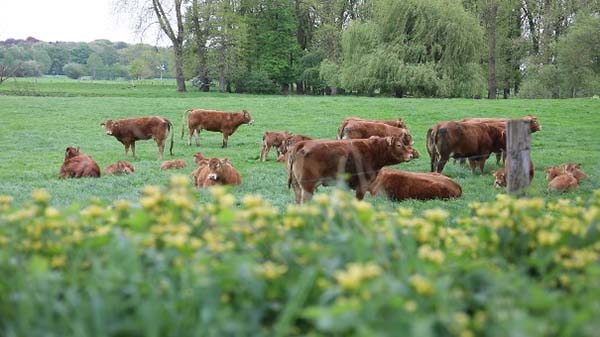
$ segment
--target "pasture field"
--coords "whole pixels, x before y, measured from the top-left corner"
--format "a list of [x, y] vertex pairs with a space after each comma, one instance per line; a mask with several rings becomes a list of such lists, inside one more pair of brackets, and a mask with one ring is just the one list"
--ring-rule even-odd
[[[287, 178], [284, 165], [276, 162], [273, 148], [266, 163], [258, 161], [263, 131], [287, 130], [319, 138], [334, 138], [339, 124], [347, 115], [369, 118], [386, 118], [403, 117], [410, 129], [422, 158], [395, 167], [411, 171], [429, 171], [429, 160], [425, 147], [425, 133], [430, 126], [439, 121], [461, 119], [465, 117], [517, 117], [534, 113], [544, 129], [532, 136], [532, 158], [536, 168], [534, 182], [528, 194], [552, 199], [563, 198], [588, 197], [600, 184], [600, 99], [550, 100], [401, 99], [341, 96], [333, 97], [236, 95], [232, 94], [200, 93], [191, 88], [189, 93], [177, 94], [173, 87], [160, 81], [138, 82], [134, 88], [129, 82], [85, 82], [45, 78], [34, 81], [30, 80], [8, 81], [0, 87], [0, 163], [0, 194], [14, 195], [16, 204], [24, 201], [33, 189], [45, 188], [52, 192], [54, 204], [63, 206], [95, 198], [105, 201], [120, 199], [136, 200], [142, 187], [149, 184], [164, 185], [173, 171], [160, 171], [155, 141], [137, 141], [137, 160], [124, 156], [124, 147], [113, 137], [105, 135], [100, 125], [103, 120], [142, 116], [158, 115], [171, 119], [175, 128], [175, 141], [173, 158], [166, 153], [165, 159], [185, 158], [190, 166], [177, 172], [188, 175], [193, 169], [192, 155], [198, 150], [208, 156], [228, 157], [242, 174], [243, 184], [232, 192], [236, 195], [260, 194], [281, 209], [293, 201], [293, 192], [287, 189]], [[190, 108], [203, 108], [237, 111], [248, 109], [255, 121], [253, 126], [242, 125], [229, 141], [229, 149], [220, 149], [222, 134], [202, 131], [200, 147], [186, 145], [187, 129], [184, 139], [180, 138], [183, 111]], [[407, 200], [400, 205], [425, 210], [437, 206], [461, 213], [471, 201], [492, 201], [501, 190], [493, 189], [491, 171], [498, 168], [491, 158], [486, 165], [486, 175], [471, 174], [467, 167], [449, 163], [443, 172], [463, 185], [463, 197], [457, 200], [420, 202]], [[67, 146], [78, 146], [97, 161], [102, 169], [117, 160], [126, 159], [135, 164], [136, 172], [128, 176], [104, 176], [100, 179], [58, 180], [58, 172]], [[562, 195], [547, 194], [544, 168], [565, 162], [581, 162], [588, 177], [575, 192]], [[367, 195], [366, 200], [392, 209], [397, 204]], [[28, 88], [24, 96], [17, 96], [16, 88]], [[319, 188], [327, 192], [332, 188]], [[201, 198], [207, 194], [200, 190]]]

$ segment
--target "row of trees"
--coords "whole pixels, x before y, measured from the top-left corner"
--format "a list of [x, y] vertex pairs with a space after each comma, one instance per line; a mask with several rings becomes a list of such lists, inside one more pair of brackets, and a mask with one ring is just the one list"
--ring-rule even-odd
[[174, 73], [169, 74], [167, 70], [173, 62], [173, 55], [168, 48], [159, 48], [148, 45], [140, 44], [131, 45], [121, 42], [114, 43], [106, 40], [99, 40], [89, 43], [58, 42], [48, 43], [30, 39], [33, 41], [19, 41], [0, 44], [0, 78], [4, 79], [10, 76], [19, 77], [49, 75], [66, 75], [72, 78], [80, 78], [86, 76], [96, 79], [113, 79], [122, 78], [133, 79], [150, 78], [166, 76], [174, 77]]

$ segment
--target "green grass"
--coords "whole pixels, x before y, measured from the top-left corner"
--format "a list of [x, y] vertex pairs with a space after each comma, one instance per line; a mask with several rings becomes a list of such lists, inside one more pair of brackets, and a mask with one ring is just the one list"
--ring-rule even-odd
[[[339, 124], [346, 115], [372, 118], [403, 117], [414, 135], [416, 149], [423, 155], [419, 160], [395, 166], [412, 171], [429, 171], [429, 160], [425, 147], [425, 131], [436, 122], [476, 116], [487, 117], [517, 117], [529, 114], [537, 115], [544, 130], [533, 135], [532, 158], [536, 168], [534, 181], [529, 195], [556, 198], [588, 197], [600, 184], [600, 100], [587, 99], [565, 100], [518, 100], [406, 99], [357, 97], [258, 96], [192, 92], [181, 94], [176, 92], [171, 83], [141, 82], [134, 88], [127, 89], [129, 82], [84, 82], [47, 78], [36, 80], [7, 81], [0, 88], [0, 193], [13, 195], [17, 203], [22, 203], [34, 188], [46, 188], [52, 193], [54, 205], [63, 206], [96, 197], [103, 200], [136, 199], [142, 186], [149, 184], [165, 185], [173, 171], [160, 171], [156, 144], [152, 141], [137, 142], [138, 160], [124, 157], [124, 148], [115, 138], [105, 135], [99, 124], [105, 119], [157, 115], [167, 117], [174, 123], [176, 132], [173, 158], [185, 159], [190, 166], [177, 172], [188, 175], [193, 169], [192, 155], [199, 150], [208, 156], [228, 157], [241, 173], [244, 183], [234, 191], [239, 196], [250, 193], [260, 193], [280, 209], [293, 201], [293, 192], [287, 189], [285, 167], [274, 160], [274, 149], [269, 155], [269, 162], [258, 162], [263, 131], [286, 130], [319, 138], [334, 138]], [[220, 149], [222, 134], [206, 132], [201, 133], [201, 147], [187, 146], [180, 138], [182, 113], [189, 108], [204, 108], [237, 111], [247, 108], [256, 122], [253, 126], [242, 125], [229, 140], [229, 149]], [[421, 202], [407, 201], [400, 204], [422, 210], [437, 206], [464, 212], [471, 201], [492, 201], [500, 191], [492, 187], [493, 177], [488, 173], [497, 167], [491, 158], [486, 164], [486, 175], [471, 174], [468, 168], [449, 163], [444, 172], [462, 185], [464, 196], [458, 200]], [[102, 168], [122, 158], [135, 164], [136, 172], [128, 176], [106, 176], [99, 179], [59, 180], [58, 173], [67, 146], [80, 146], [82, 151], [92, 156]], [[561, 195], [547, 194], [544, 168], [566, 162], [581, 162], [588, 177], [575, 192]], [[23, 96], [8, 95], [18, 93], [12, 87], [35, 87]], [[397, 205], [382, 198], [366, 197], [378, 205]], [[319, 191], [331, 191], [328, 187]]]

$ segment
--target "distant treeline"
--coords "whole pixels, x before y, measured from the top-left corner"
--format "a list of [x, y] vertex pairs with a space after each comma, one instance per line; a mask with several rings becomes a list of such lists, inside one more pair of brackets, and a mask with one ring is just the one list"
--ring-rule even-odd
[[[542, 97], [553, 98], [590, 96], [600, 94], [600, 0], [255, 0], [194, 0], [182, 1], [149, 1], [143, 8], [150, 12], [130, 12], [142, 18], [154, 17], [173, 44], [169, 49], [99, 40], [91, 43], [58, 43], [26, 42], [0, 47], [0, 63], [10, 70], [10, 65], [21, 64], [14, 76], [34, 76], [42, 74], [64, 74], [71, 77], [90, 76], [97, 79], [175, 77], [180, 91], [186, 90], [184, 79], [204, 91], [216, 86], [219, 91], [262, 93], [333, 94], [344, 92], [365, 95], [381, 94], [402, 97]], [[156, 13], [179, 13], [168, 20], [159, 20]]]

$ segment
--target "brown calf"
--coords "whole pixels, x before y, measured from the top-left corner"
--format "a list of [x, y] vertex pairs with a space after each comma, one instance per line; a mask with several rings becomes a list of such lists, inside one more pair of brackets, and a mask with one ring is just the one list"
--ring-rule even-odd
[[342, 139], [343, 137], [342, 131], [346, 126], [347, 123], [352, 122], [359, 121], [385, 124], [390, 126], [404, 129], [408, 129], [406, 125], [400, 118], [393, 120], [373, 120], [365, 119], [354, 117], [346, 117], [338, 129], [337, 135], [337, 139]]
[[409, 131], [405, 128], [400, 128], [381, 123], [360, 121], [351, 121], [346, 123], [341, 132], [341, 139], [367, 139], [373, 136], [382, 137], [399, 137], [406, 145], [412, 145], [413, 141]]
[[[507, 177], [508, 159], [504, 162], [504, 167], [500, 170], [491, 172], [494, 177], [495, 177], [494, 186], [496, 188], [506, 187], [507, 185]], [[533, 180], [534, 176], [534, 165], [530, 158], [529, 170], [529, 174], [530, 182]]]
[[105, 170], [105, 174], [110, 175], [115, 174], [113, 175], [126, 174], [133, 173], [135, 170], [134, 166], [130, 163], [126, 161], [119, 160], [119, 161], [108, 166]]
[[411, 146], [405, 144], [397, 137], [373, 137], [369, 139], [347, 140], [309, 140], [296, 143], [290, 152], [288, 163], [288, 188], [294, 187], [295, 199], [297, 203], [305, 202], [311, 199], [317, 187], [321, 185], [328, 186], [334, 185], [340, 180], [345, 181], [349, 187], [356, 190], [356, 198], [362, 199], [370, 184], [376, 177], [382, 167], [407, 161], [413, 158], [413, 150]]
[[183, 168], [187, 166], [187, 163], [183, 160], [177, 159], [179, 160], [173, 160], [163, 161], [165, 162], [161, 163], [160, 168], [162, 170], [174, 169], [178, 169]]
[[222, 185], [241, 185], [241, 176], [228, 159], [211, 158], [208, 162], [208, 182], [205, 182], [204, 187], [217, 184]]
[[[138, 140], [147, 140], [153, 138], [156, 142], [158, 146], [160, 159], [163, 160], [164, 144], [165, 140], [173, 125], [168, 119], [156, 116], [152, 117], [135, 118], [116, 120], [107, 120], [100, 124], [105, 128], [107, 135], [113, 136], [125, 146], [125, 155], [127, 156], [130, 146], [135, 159], [135, 142]], [[173, 141], [174, 132], [171, 132], [170, 154], [172, 155]]]
[[263, 136], [263, 144], [260, 156], [260, 161], [266, 161], [267, 156], [271, 148], [271, 147], [275, 147], [277, 151], [277, 157], [281, 156], [280, 148], [283, 143], [288, 137], [292, 136], [292, 134], [286, 131], [280, 132], [270, 132], [266, 131]]
[[60, 178], [71, 178], [94, 177], [100, 177], [100, 169], [97, 163], [89, 156], [81, 152], [79, 147], [68, 147], [65, 152], [64, 161], [60, 169], [60, 173], [59, 174]]
[[393, 169], [382, 169], [368, 189], [372, 195], [377, 195], [382, 193], [392, 200], [416, 199], [421, 200], [456, 198], [462, 196], [462, 190], [460, 185], [451, 179], [438, 173], [422, 173], [410, 172]]
[[287, 162], [287, 160], [288, 154], [292, 147], [297, 143], [304, 140], [312, 140], [312, 138], [304, 135], [292, 135], [284, 140], [278, 149], [278, 151], [280, 155], [277, 160], [279, 162]]
[[227, 148], [228, 137], [234, 133], [240, 125], [245, 124], [253, 125], [253, 119], [247, 110], [242, 110], [242, 113], [232, 112], [226, 112], [213, 110], [197, 109], [188, 109], [183, 115], [181, 139], [183, 139], [185, 128], [185, 121], [186, 113], [188, 116], [188, 127], [189, 131], [188, 140], [188, 145], [191, 145], [191, 139], [194, 134], [196, 137], [196, 145], [199, 145], [199, 134], [201, 130], [205, 130], [215, 132], [221, 132], [223, 135], [223, 142], [222, 147]]

